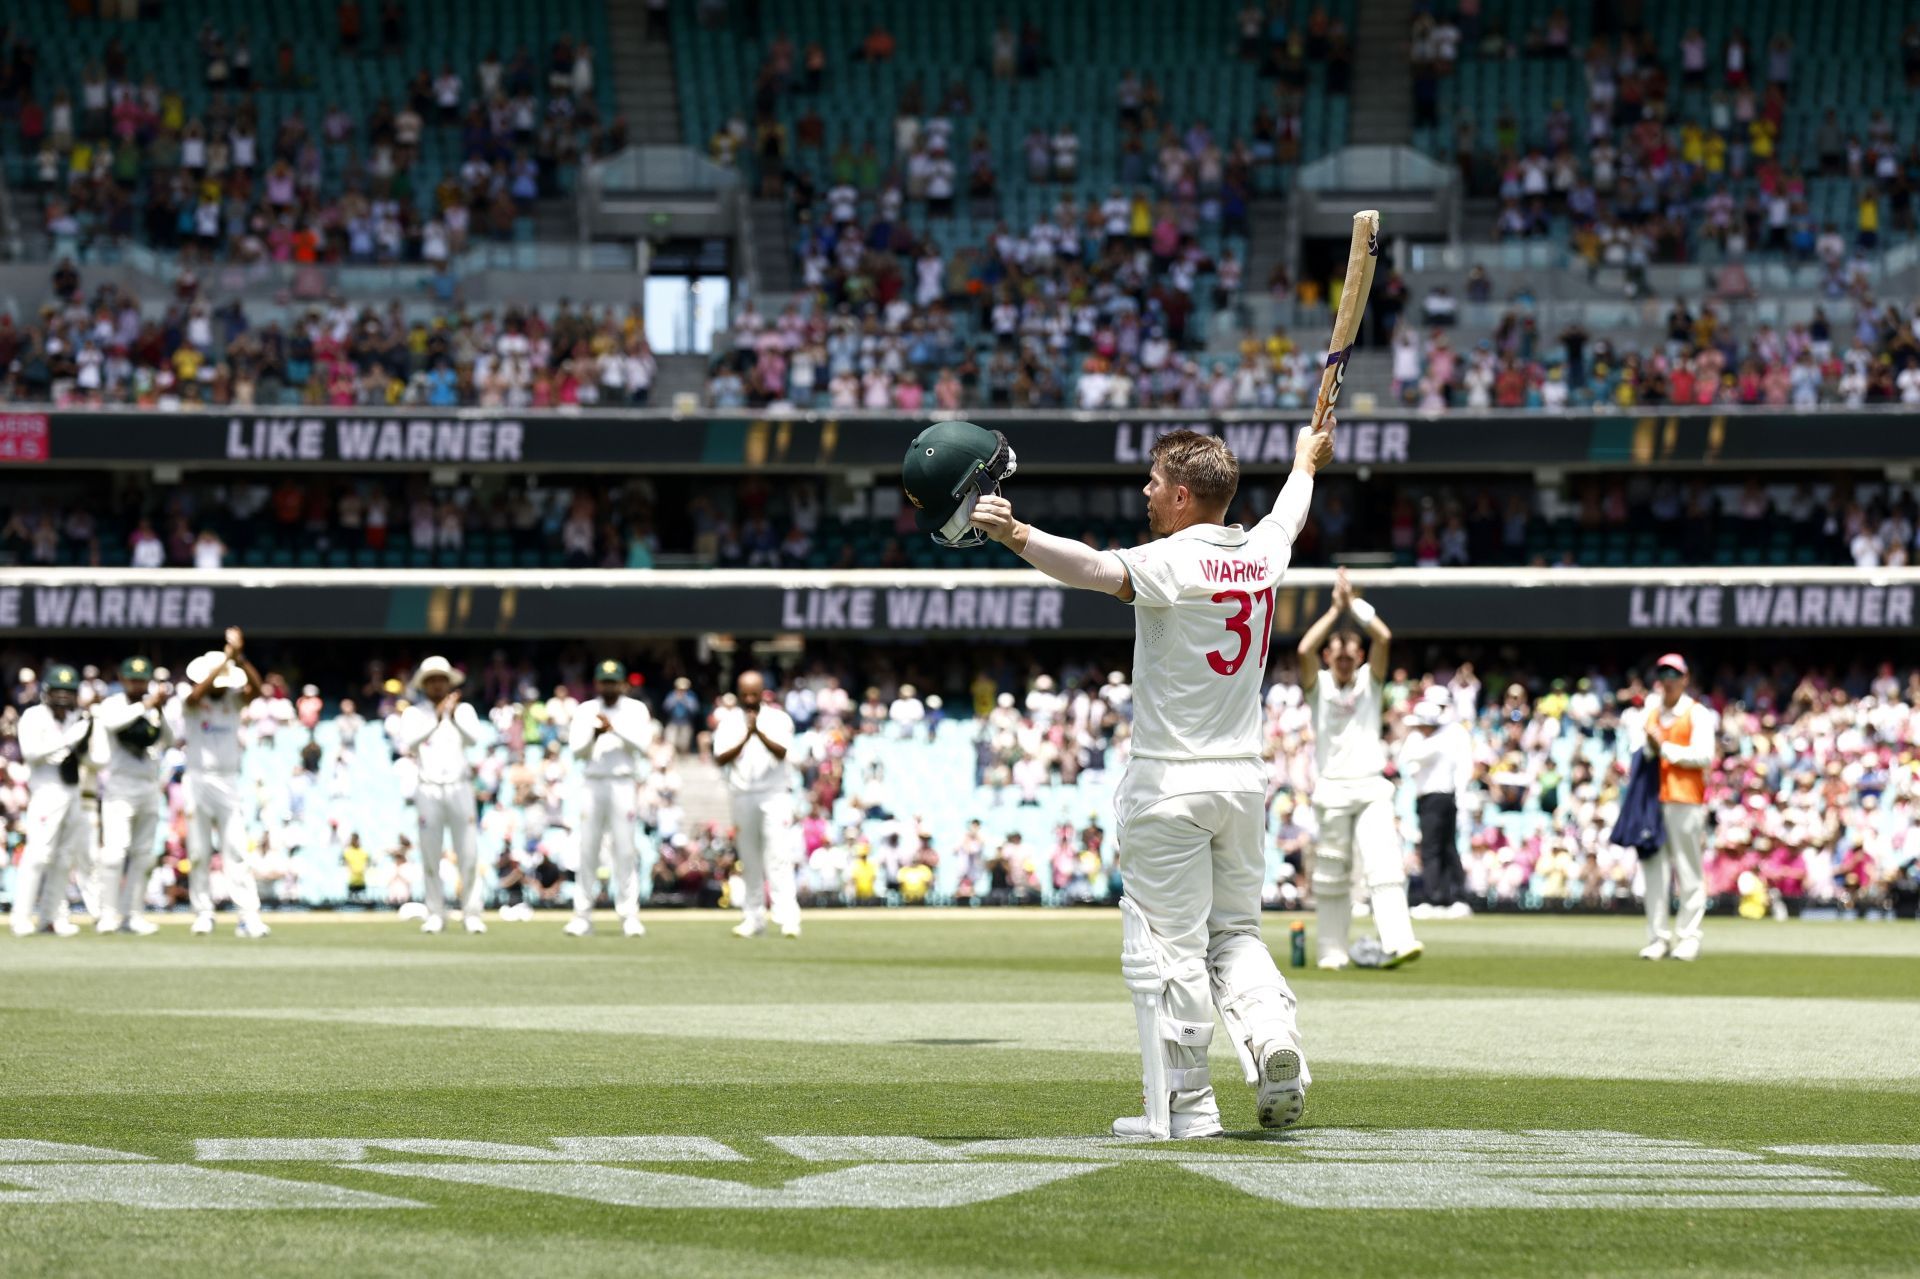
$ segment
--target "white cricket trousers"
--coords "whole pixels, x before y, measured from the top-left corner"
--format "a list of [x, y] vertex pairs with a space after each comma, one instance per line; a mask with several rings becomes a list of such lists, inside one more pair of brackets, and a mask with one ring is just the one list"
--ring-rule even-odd
[[1281, 1021], [1252, 1028], [1262, 1042], [1293, 1035], [1293, 997], [1260, 936], [1261, 889], [1265, 878], [1264, 797], [1262, 792], [1218, 791], [1160, 796], [1153, 791], [1153, 772], [1132, 765], [1116, 799], [1117, 841], [1126, 895], [1142, 913], [1162, 950], [1163, 971], [1169, 978], [1164, 999], [1164, 1014], [1181, 1022], [1212, 1024], [1215, 989], [1229, 1002], [1253, 991], [1270, 990], [1278, 1000], [1267, 1005]]
[[419, 782], [414, 799], [419, 828], [419, 844], [426, 909], [430, 917], [444, 917], [446, 905], [442, 871], [444, 843], [450, 840], [455, 857], [460, 893], [459, 908], [463, 916], [479, 916], [482, 908], [481, 885], [477, 862], [476, 805], [471, 784], [465, 781], [450, 783]]
[[1314, 805], [1318, 831], [1314, 842], [1312, 875], [1316, 906], [1316, 949], [1320, 958], [1346, 955], [1352, 914], [1352, 890], [1356, 869], [1369, 894], [1382, 947], [1392, 954], [1406, 951], [1415, 944], [1406, 898], [1406, 880], [1402, 844], [1393, 818], [1393, 786], [1383, 778], [1355, 782], [1321, 781], [1315, 790]]
[[196, 914], [211, 914], [215, 906], [210, 884], [210, 864], [216, 831], [230, 898], [242, 917], [258, 916], [260, 900], [249, 844], [239, 778], [232, 774], [188, 773], [187, 785], [190, 816], [188, 836], [190, 905]]
[[731, 814], [736, 830], [736, 847], [743, 890], [740, 905], [746, 923], [757, 928], [765, 925], [770, 900], [772, 922], [779, 927], [798, 926], [800, 919], [796, 887], [798, 851], [790, 797], [784, 790], [771, 792], [730, 792]]
[[14, 875], [10, 922], [15, 931], [31, 931], [36, 925], [54, 922], [65, 900], [70, 871], [85, 862], [87, 834], [90, 828], [79, 787], [57, 784], [32, 791], [25, 814], [25, 843]]
[[[1670, 945], [1684, 940], [1699, 941], [1706, 905], [1704, 871], [1706, 808], [1702, 804], [1661, 803], [1666, 838], [1657, 855], [1642, 859], [1645, 911], [1647, 916], [1649, 941], [1667, 941]], [[1678, 920], [1671, 918], [1669, 895], [1670, 881], [1679, 899]]]
[[622, 919], [638, 917], [638, 882], [635, 847], [636, 778], [629, 776], [587, 778], [583, 820], [574, 893], [575, 916], [589, 918], [598, 894], [598, 872], [604, 844], [611, 843], [610, 892], [616, 912]]
[[156, 784], [125, 795], [106, 794], [101, 801], [102, 839], [96, 863], [94, 895], [102, 917], [124, 922], [144, 914], [146, 887], [158, 855], [157, 838], [162, 808], [162, 796]]

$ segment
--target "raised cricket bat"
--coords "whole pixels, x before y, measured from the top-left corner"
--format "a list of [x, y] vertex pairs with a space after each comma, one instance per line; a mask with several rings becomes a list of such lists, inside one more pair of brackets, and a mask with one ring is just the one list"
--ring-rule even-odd
[[1312, 430], [1323, 429], [1326, 416], [1336, 406], [1344, 380], [1345, 370], [1355, 342], [1378, 260], [1380, 217], [1378, 210], [1363, 210], [1355, 214], [1345, 279], [1322, 379], [1311, 419]]

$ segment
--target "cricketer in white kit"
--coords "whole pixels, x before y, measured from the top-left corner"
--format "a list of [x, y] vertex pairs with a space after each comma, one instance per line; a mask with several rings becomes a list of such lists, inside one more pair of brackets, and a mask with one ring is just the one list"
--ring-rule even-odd
[[611, 845], [610, 894], [625, 937], [643, 936], [646, 930], [638, 915], [639, 888], [634, 837], [638, 786], [645, 753], [654, 733], [653, 718], [643, 702], [626, 694], [627, 669], [617, 660], [604, 660], [596, 665], [596, 697], [576, 707], [569, 725], [569, 746], [585, 780], [585, 800], [574, 893], [574, 917], [565, 928], [567, 935], [584, 936], [593, 932], [592, 911], [598, 891], [598, 868], [604, 846]]
[[769, 915], [785, 937], [796, 938], [802, 934], [796, 887], [798, 849], [791, 794], [792, 772], [786, 758], [794, 740], [794, 723], [775, 698], [769, 697], [760, 673], [748, 670], [736, 682], [737, 705], [718, 711], [712, 741], [715, 762], [722, 767], [728, 787], [743, 891], [739, 904], [744, 918], [732, 931], [741, 937], [757, 937], [765, 932]]
[[[1423, 950], [1412, 929], [1402, 848], [1393, 813], [1394, 784], [1385, 777], [1386, 756], [1382, 738], [1382, 688], [1387, 676], [1391, 633], [1372, 606], [1354, 596], [1345, 569], [1340, 569], [1330, 609], [1310, 627], [1297, 646], [1301, 683], [1308, 700], [1315, 741], [1316, 778], [1313, 797], [1317, 824], [1312, 875], [1316, 902], [1318, 967], [1325, 969], [1347, 968], [1353, 880], [1356, 866], [1368, 891], [1384, 957], [1380, 967], [1393, 968], [1419, 957]], [[1364, 662], [1360, 633], [1336, 627], [1349, 612], [1372, 642]]]
[[243, 653], [244, 638], [239, 628], [227, 628], [225, 648], [204, 653], [189, 664], [185, 673], [187, 688], [179, 704], [178, 736], [183, 749], [188, 807], [189, 900], [196, 917], [190, 931], [200, 935], [212, 934], [216, 925], [209, 867], [217, 836], [230, 896], [239, 915], [236, 936], [252, 939], [264, 938], [270, 932], [260, 916], [260, 899], [248, 838], [245, 793], [241, 785], [242, 748], [239, 738], [243, 709], [263, 689], [259, 673]]
[[144, 914], [146, 885], [158, 855], [158, 833], [164, 808], [163, 756], [175, 739], [163, 707], [170, 690], [155, 680], [151, 661], [136, 655], [120, 664], [121, 689], [93, 707], [92, 761], [101, 769], [101, 840], [95, 866], [96, 932], [150, 935], [159, 930]]
[[417, 777], [412, 796], [418, 822], [418, 843], [426, 909], [421, 932], [435, 935], [445, 930], [446, 900], [442, 877], [443, 845], [451, 843], [459, 885], [459, 913], [469, 934], [486, 933], [482, 912], [482, 888], [477, 855], [476, 808], [469, 748], [480, 744], [485, 734], [477, 712], [457, 691], [465, 677], [442, 656], [428, 656], [416, 670], [410, 685], [425, 700], [406, 707], [393, 726], [393, 745], [413, 759]]
[[1314, 474], [1332, 455], [1331, 417], [1325, 431], [1301, 433], [1291, 474], [1271, 512], [1251, 529], [1222, 525], [1238, 484], [1237, 460], [1220, 439], [1180, 429], [1156, 441], [1146, 493], [1150, 529], [1159, 540], [1126, 551], [1101, 553], [1017, 521], [1006, 498], [984, 493], [975, 505], [971, 523], [1065, 585], [1104, 591], [1136, 606], [1132, 754], [1115, 799], [1119, 856], [1124, 879], [1122, 972], [1135, 1004], [1143, 1061], [1144, 1115], [1116, 1120], [1114, 1135], [1162, 1139], [1212, 1136], [1223, 1130], [1206, 1060], [1217, 1006], [1256, 1096], [1260, 1124], [1279, 1129], [1301, 1118], [1308, 1082], [1292, 994], [1260, 936], [1261, 889], [1265, 878], [1264, 804], [1269, 770], [1262, 756], [1261, 690], [1270, 650], [1274, 596], [1310, 507]]
[[79, 677], [73, 667], [62, 664], [50, 667], [43, 676], [41, 702], [22, 711], [16, 729], [21, 756], [28, 769], [29, 798], [23, 820], [25, 843], [13, 876], [10, 926], [15, 937], [42, 931], [69, 938], [80, 930], [63, 916], [70, 870], [84, 863], [90, 826], [82, 806], [80, 768], [86, 754], [92, 720], [77, 708]]

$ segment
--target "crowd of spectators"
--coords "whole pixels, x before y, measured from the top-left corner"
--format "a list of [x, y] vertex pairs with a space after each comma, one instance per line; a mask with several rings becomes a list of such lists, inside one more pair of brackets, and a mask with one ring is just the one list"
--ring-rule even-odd
[[1820, 306], [1807, 321], [1778, 327], [1762, 321], [1741, 333], [1716, 304], [1676, 299], [1664, 315], [1665, 340], [1654, 344], [1619, 343], [1572, 323], [1551, 339], [1542, 333], [1526, 300], [1506, 312], [1488, 337], [1454, 343], [1457, 304], [1444, 288], [1425, 298], [1419, 325], [1410, 317], [1393, 330], [1390, 396], [1422, 411], [1683, 405], [1737, 408], [1883, 404], [1920, 405], [1920, 306], [1855, 304], [1849, 317], [1832, 317]]
[[[1920, 186], [1920, 142], [1899, 140], [1899, 112], [1875, 107], [1859, 118], [1843, 119], [1838, 108], [1811, 101], [1798, 87], [1801, 54], [1784, 32], [1761, 42], [1737, 26], [1717, 50], [1694, 27], [1667, 48], [1629, 16], [1595, 10], [1598, 32], [1585, 48], [1575, 47], [1568, 13], [1558, 8], [1521, 38], [1482, 18], [1478, 3], [1416, 17], [1411, 37], [1416, 128], [1452, 132], [1446, 141], [1469, 193], [1497, 197], [1502, 207], [1490, 234], [1501, 239], [1560, 236], [1591, 261], [1615, 264], [1692, 261], [1709, 252], [1736, 259], [1758, 252], [1812, 260], [1818, 240], [1850, 234], [1857, 250], [1870, 253], [1886, 244], [1888, 230], [1908, 235], [1916, 228], [1914, 194]], [[1441, 88], [1466, 59], [1493, 63], [1519, 59], [1580, 61], [1585, 98], [1571, 103], [1557, 98], [1537, 116], [1507, 104], [1491, 126], [1462, 109], [1452, 121], [1440, 119]], [[1853, 211], [1845, 223], [1817, 217], [1808, 201], [1810, 179], [1845, 179]], [[1909, 24], [1901, 42], [1907, 90], [1913, 92], [1920, 58], [1920, 23]], [[1807, 119], [1820, 112], [1806, 155], [1786, 131], [1789, 109]]]
[[[776, 694], [796, 721], [802, 892], [810, 902], [1067, 902], [1111, 899], [1121, 871], [1102, 818], [1079, 797], [1081, 781], [1111, 780], [1127, 759], [1132, 690], [1124, 674], [1081, 663], [1053, 672], [1016, 666], [924, 673], [883, 660], [858, 667], [816, 661], [776, 682]], [[1802, 906], [1915, 913], [1920, 887], [1920, 672], [1888, 664], [1841, 674], [1776, 667], [1722, 668], [1701, 694], [1721, 713], [1722, 736], [1707, 795], [1714, 817], [1707, 868], [1710, 895], [1754, 917]], [[1440, 687], [1473, 740], [1474, 775], [1461, 794], [1465, 880], [1478, 905], [1631, 910], [1638, 891], [1636, 855], [1608, 842], [1626, 775], [1622, 730], [1648, 692], [1637, 676], [1481, 677], [1465, 662], [1418, 676], [1396, 669], [1383, 692], [1390, 740], [1429, 687]], [[397, 905], [417, 899], [421, 872], [398, 812], [370, 835], [377, 817], [342, 812], [368, 770], [394, 767], [380, 724], [403, 703], [405, 670], [372, 663], [363, 682], [325, 692], [269, 674], [267, 694], [248, 707], [244, 736], [256, 809], [255, 836], [270, 895], [285, 903], [328, 900]], [[587, 684], [584, 659], [544, 672], [496, 653], [469, 672], [468, 695], [486, 710], [496, 738], [478, 766], [482, 843], [497, 898], [560, 905], [574, 866], [572, 781], [563, 741]], [[634, 680], [662, 727], [638, 803], [655, 903], [720, 903], [728, 892], [734, 853], [726, 824], [689, 822], [681, 802], [683, 770], [710, 762], [709, 724], [731, 699], [682, 675], [653, 688]], [[1304, 861], [1313, 843], [1311, 721], [1291, 673], [1282, 667], [1265, 695], [1274, 906], [1302, 907], [1310, 884]], [[906, 810], [861, 738], [884, 738], [910, 754], [956, 733], [972, 743], [971, 818], [961, 831]], [[154, 894], [169, 902], [183, 894], [184, 815], [175, 793]], [[12, 726], [39, 689], [25, 669], [0, 715], [0, 758], [18, 759]], [[0, 774], [0, 806], [15, 846], [26, 790], [17, 762]], [[1044, 807], [1050, 838], [1030, 842], [1012, 814]], [[1412, 801], [1404, 795], [1399, 818], [1418, 892]], [[87, 668], [82, 706], [108, 692], [107, 678]]]
[[324, 405], [337, 407], [472, 406], [511, 409], [596, 405], [628, 407], [647, 405], [657, 368], [639, 309], [577, 308], [564, 300], [549, 308], [450, 309], [426, 318], [411, 318], [398, 300], [381, 309], [327, 301], [283, 320], [254, 323], [239, 300], [216, 306], [204, 297], [196, 274], [182, 272], [172, 301], [157, 319], [144, 312], [139, 299], [109, 283], [87, 292], [77, 267], [68, 259], [53, 271], [52, 300], [25, 323], [0, 313], [0, 400], [63, 406], [131, 405], [169, 409], [214, 406]]
[[143, 242], [193, 261], [446, 264], [477, 237], [511, 238], [537, 200], [560, 193], [563, 174], [586, 156], [610, 154], [627, 145], [624, 119], [605, 120], [597, 107], [595, 51], [566, 33], [558, 34], [541, 56], [522, 45], [508, 59], [491, 50], [474, 66], [421, 65], [400, 98], [377, 97], [360, 117], [332, 101], [316, 119], [297, 109], [263, 112], [263, 99], [312, 87], [316, 58], [396, 55], [406, 39], [407, 10], [395, 0], [382, 6], [378, 47], [363, 37], [359, 4], [339, 4], [340, 50], [297, 49], [287, 40], [266, 51], [245, 26], [223, 32], [209, 18], [197, 35], [204, 85], [197, 91], [135, 72], [137, 35], [102, 25], [98, 57], [79, 70], [77, 83], [55, 83], [32, 39], [16, 27], [0, 29], [0, 146], [29, 156], [28, 183], [41, 194], [44, 226], [57, 253], [89, 258], [127, 242]]
[[[1260, 111], [1247, 137], [1225, 137], [1216, 122], [1171, 120], [1152, 76], [1128, 68], [1116, 85], [1117, 159], [1099, 185], [1084, 180], [1080, 121], [1035, 123], [1021, 143], [1018, 180], [1026, 191], [1048, 192], [1043, 212], [1026, 225], [1005, 216], [1004, 179], [986, 128], [967, 125], [974, 105], [966, 77], [930, 90], [914, 79], [903, 88], [893, 119], [890, 160], [874, 145], [829, 139], [822, 116], [809, 105], [790, 134], [778, 115], [783, 100], [817, 94], [831, 62], [826, 50], [776, 33], [753, 88], [753, 125], [738, 115], [716, 133], [708, 148], [721, 163], [752, 166], [764, 191], [786, 198], [795, 219], [794, 262], [807, 305], [775, 320], [750, 312], [738, 319], [732, 353], [715, 368], [709, 394], [714, 404], [893, 408], [985, 406], [1060, 407], [1200, 406], [1227, 394], [1225, 368], [1204, 367], [1192, 353], [1205, 344], [1204, 318], [1242, 298], [1249, 213], [1258, 170], [1297, 160], [1305, 60], [1316, 55], [1349, 64], [1345, 27], [1319, 7], [1297, 26], [1280, 6], [1270, 16], [1242, 15], [1242, 56], [1277, 78], [1274, 107]], [[1053, 67], [1044, 31], [1031, 22], [997, 31], [989, 63], [998, 78], [1033, 78]], [[894, 36], [876, 26], [853, 56], [874, 62], [894, 56]], [[988, 230], [956, 245], [950, 233], [968, 224]]]

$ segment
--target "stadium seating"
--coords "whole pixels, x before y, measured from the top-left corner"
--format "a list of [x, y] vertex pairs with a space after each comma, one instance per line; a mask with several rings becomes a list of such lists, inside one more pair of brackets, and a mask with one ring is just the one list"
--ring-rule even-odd
[[[1900, 34], [1912, 15], [1901, 7], [1868, 0], [1840, 0], [1816, 5], [1787, 0], [1707, 0], [1703, 3], [1648, 6], [1646, 24], [1671, 79], [1669, 120], [1706, 122], [1714, 94], [1725, 86], [1723, 48], [1732, 31], [1744, 30], [1755, 90], [1766, 86], [1767, 46], [1777, 33], [1793, 41], [1792, 82], [1777, 152], [1784, 162], [1807, 171], [1808, 214], [1817, 226], [1830, 222], [1848, 232], [1853, 228], [1859, 184], [1844, 176], [1818, 176], [1815, 137], [1825, 107], [1835, 108], [1844, 133], [1865, 137], [1872, 112], [1881, 109], [1894, 124], [1897, 148], [1902, 152], [1915, 140], [1911, 103], [1900, 65]], [[1548, 0], [1487, 0], [1480, 30], [1502, 33], [1517, 53], [1529, 32], [1556, 10], [1568, 12], [1574, 55], [1563, 59], [1516, 56], [1485, 57], [1471, 38], [1462, 42], [1456, 71], [1440, 80], [1438, 126], [1416, 130], [1416, 144], [1436, 155], [1453, 156], [1457, 121], [1470, 118], [1477, 149], [1497, 156], [1499, 123], [1504, 116], [1518, 122], [1523, 149], [1539, 136], [1539, 125], [1559, 102], [1574, 115], [1573, 149], [1585, 154], [1586, 74], [1579, 54], [1596, 35], [1594, 8]], [[1707, 46], [1707, 76], [1704, 88], [1682, 83], [1679, 50], [1683, 34], [1697, 27]], [[1751, 178], [1729, 184], [1740, 198], [1753, 184]]]
[[[128, 75], [136, 85], [151, 75], [163, 89], [179, 91], [188, 120], [205, 115], [212, 103], [198, 41], [201, 26], [210, 23], [232, 47], [242, 29], [250, 33], [254, 90], [249, 94], [230, 88], [223, 94], [230, 107], [248, 99], [257, 106], [263, 155], [283, 120], [299, 113], [317, 138], [322, 117], [336, 103], [354, 119], [356, 139], [380, 98], [400, 109], [414, 74], [451, 65], [464, 79], [464, 103], [475, 97], [475, 67], [491, 50], [508, 64], [524, 46], [535, 68], [535, 96], [545, 101], [547, 54], [562, 33], [592, 45], [600, 55], [594, 95], [602, 117], [612, 117], [614, 100], [612, 77], [604, 71], [608, 39], [605, 6], [598, 0], [548, 0], [536, 7], [499, 0], [414, 0], [406, 6], [405, 40], [392, 52], [382, 52], [375, 5], [366, 5], [366, 30], [356, 54], [341, 48], [332, 4], [300, 3], [261, 7], [238, 0], [180, 0], [164, 5], [156, 21], [135, 24], [73, 20], [64, 0], [10, 0], [6, 22], [34, 44], [40, 59], [35, 91], [44, 106], [63, 88], [79, 107], [81, 77], [117, 36], [127, 48]], [[427, 118], [414, 183], [420, 208], [430, 208], [433, 186], [462, 163], [459, 128]], [[25, 186], [34, 167], [34, 156], [23, 153], [11, 126], [0, 133], [6, 181]], [[275, 51], [283, 40], [291, 44], [301, 82], [297, 88], [280, 88], [274, 75]], [[336, 193], [347, 155], [327, 154], [327, 194]]]

